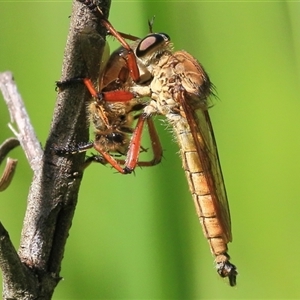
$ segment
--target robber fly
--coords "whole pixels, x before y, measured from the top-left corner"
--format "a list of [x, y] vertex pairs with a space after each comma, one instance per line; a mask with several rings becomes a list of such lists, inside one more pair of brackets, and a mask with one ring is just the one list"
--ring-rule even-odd
[[153, 77], [147, 92], [143, 86], [140, 92], [138, 86], [131, 87], [133, 92], [150, 97], [151, 101], [143, 110], [143, 115], [145, 119], [155, 114], [164, 115], [172, 126], [179, 145], [184, 169], [200, 222], [205, 236], [208, 240], [211, 251], [215, 257], [217, 271], [221, 277], [228, 277], [231, 286], [236, 285], [237, 268], [229, 262], [230, 257], [227, 252], [227, 245], [232, 239], [229, 207], [212, 126], [208, 112], [209, 105], [208, 98], [212, 93], [212, 85], [208, 76], [198, 61], [185, 51], [172, 52], [169, 38], [164, 34], [160, 34], [164, 40], [159, 57], [145, 55], [138, 50], [146, 41], [150, 36], [143, 39], [137, 47], [135, 52], [138, 58], [145, 61]]
[[[227, 245], [232, 239], [229, 207], [212, 126], [208, 113], [209, 103], [209, 97], [213, 92], [213, 86], [205, 70], [195, 58], [185, 51], [179, 51], [173, 52], [169, 36], [163, 33], [151, 33], [135, 43], [134, 47], [130, 46], [108, 21], [104, 19], [100, 9], [90, 6], [91, 9], [95, 9], [100, 21], [122, 44], [121, 52], [126, 52], [127, 67], [132, 80], [126, 90], [140, 97], [148, 97], [149, 99], [140, 115], [127, 152], [135, 156], [126, 167], [133, 171], [138, 159], [141, 137], [144, 123], [149, 121], [153, 115], [163, 115], [172, 126], [179, 145], [184, 168], [189, 186], [203, 230], [205, 236], [208, 240], [211, 251], [215, 257], [217, 271], [220, 276], [229, 278], [230, 286], [236, 285], [237, 268], [229, 261]], [[91, 2], [87, 0], [78, 0], [86, 4]], [[143, 81], [143, 77], [149, 78], [147, 82]]]

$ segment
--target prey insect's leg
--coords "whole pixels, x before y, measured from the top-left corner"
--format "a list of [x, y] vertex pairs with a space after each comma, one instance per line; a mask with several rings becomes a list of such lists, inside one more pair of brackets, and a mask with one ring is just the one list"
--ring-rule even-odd
[[78, 154], [79, 153], [85, 152], [90, 149], [93, 148], [94, 144], [93, 142], [85, 142], [87, 143], [82, 143], [75, 145], [70, 145], [62, 147], [58, 147], [57, 145], [53, 145], [52, 148], [52, 150], [55, 154], [60, 155]]
[[99, 101], [118, 102], [124, 102], [129, 101], [134, 98], [134, 97], [133, 93], [128, 91], [122, 90], [110, 91], [102, 92], [98, 92], [91, 80], [91, 79], [84, 77], [77, 77], [62, 81], [58, 81], [56, 82], [57, 90], [61, 91], [62, 90], [66, 87], [67, 87], [73, 84], [82, 83], [86, 86], [92, 97], [98, 99]]

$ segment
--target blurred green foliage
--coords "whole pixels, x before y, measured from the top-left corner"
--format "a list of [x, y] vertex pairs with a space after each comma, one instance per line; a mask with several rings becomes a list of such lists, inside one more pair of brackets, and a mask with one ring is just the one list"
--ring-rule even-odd
[[[52, 299], [275, 299], [300, 299], [299, 273], [300, 188], [299, 87], [300, 32], [299, 20], [300, 4], [295, 2], [238, 2], [138, 1], [113, 1], [109, 18], [118, 30], [143, 37], [148, 31], [147, 20], [156, 15], [154, 30], [169, 33], [177, 49], [184, 49], [193, 54], [205, 67], [217, 88], [219, 99], [210, 111], [217, 141], [231, 208], [234, 242], [229, 245], [233, 263], [237, 265], [239, 272], [237, 288], [231, 288], [215, 272], [212, 258], [198, 222], [182, 169], [177, 146], [172, 135], [161, 122], [157, 122], [164, 149], [164, 160], [160, 165], [152, 168], [137, 169], [135, 175], [123, 176], [106, 167], [94, 165], [87, 170], [82, 183], [78, 205], [67, 245], [61, 273], [64, 279], [59, 284]], [[0, 71], [12, 70], [40, 141], [44, 144], [48, 133], [55, 101], [54, 81], [59, 79], [72, 2], [20, 2], [0, 2]], [[20, 148], [11, 154], [20, 161], [15, 178], [10, 188], [0, 195], [0, 220], [9, 231], [14, 244], [18, 248], [28, 189], [33, 175]], [[0, 100], [0, 142], [12, 135], [6, 125], [10, 120], [4, 102]]]

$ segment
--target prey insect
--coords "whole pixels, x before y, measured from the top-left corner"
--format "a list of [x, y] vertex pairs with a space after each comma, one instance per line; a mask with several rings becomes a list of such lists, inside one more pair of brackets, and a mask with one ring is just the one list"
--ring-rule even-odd
[[[138, 160], [140, 152], [148, 151], [139, 144], [135, 146], [135, 140], [140, 138], [140, 134], [141, 130], [134, 130], [134, 124], [137, 119], [136, 128], [140, 128], [144, 122], [141, 118], [141, 112], [145, 104], [130, 91], [128, 91], [129, 87], [133, 86], [134, 82], [130, 75], [130, 70], [126, 60], [127, 52], [123, 47], [112, 53], [104, 67], [102, 66], [101, 74], [99, 78], [98, 88], [94, 87], [92, 81], [88, 78], [75, 78], [61, 82], [57, 82], [58, 89], [62, 90], [67, 86], [73, 83], [83, 82], [89, 91], [92, 97], [87, 106], [88, 115], [95, 130], [95, 140], [92, 142], [83, 143], [76, 145], [70, 145], [63, 147], [52, 147], [57, 154], [74, 154], [87, 151], [89, 149], [93, 148], [101, 155], [94, 155], [87, 158], [85, 166], [94, 161], [103, 164], [109, 164], [119, 172], [123, 174], [127, 174], [132, 173], [136, 166], [153, 166], [161, 161], [162, 153], [161, 145], [151, 117], [147, 119], [148, 129], [154, 158], [149, 161], [142, 161]], [[111, 26], [107, 21], [104, 26]], [[126, 156], [125, 159], [117, 158], [121, 156]], [[137, 38], [127, 35], [133, 39]]]
[[[195, 58], [185, 51], [173, 51], [169, 36], [163, 33], [151, 33], [131, 46], [122, 37], [102, 15], [101, 11], [94, 6], [89, 8], [95, 8], [100, 21], [120, 42], [122, 46], [120, 53], [124, 51], [131, 80], [125, 89], [138, 97], [148, 97], [148, 101], [142, 111], [138, 119], [138, 124], [134, 131], [131, 141], [128, 148], [128, 153], [136, 153], [133, 161], [138, 162], [138, 153], [135, 149], [140, 149], [140, 141], [144, 124], [149, 122], [154, 114], [165, 116], [167, 120], [172, 126], [179, 145], [184, 169], [200, 222], [205, 236], [208, 240], [211, 251], [215, 258], [217, 272], [222, 277], [228, 277], [231, 286], [236, 285], [237, 268], [230, 261], [227, 245], [232, 240], [230, 214], [225, 187], [216, 144], [212, 126], [208, 112], [209, 104], [209, 97], [213, 92], [213, 86], [205, 70]], [[92, 2], [81, 0], [87, 4]], [[133, 162], [131, 169], [136, 166]], [[144, 78], [149, 78], [145, 82]]]

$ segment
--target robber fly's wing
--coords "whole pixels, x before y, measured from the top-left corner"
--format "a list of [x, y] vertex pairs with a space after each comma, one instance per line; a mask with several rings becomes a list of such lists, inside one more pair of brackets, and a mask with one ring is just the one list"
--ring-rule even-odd
[[215, 139], [212, 126], [208, 112], [208, 100], [212, 90], [212, 85], [207, 74], [199, 62], [188, 53], [182, 50], [175, 52], [171, 58], [172, 65], [176, 66], [173, 68], [174, 76], [174, 81], [179, 83], [179, 88], [177, 85], [177, 101], [179, 101], [190, 128], [194, 142], [209, 190], [218, 219], [222, 228], [224, 241], [226, 242], [231, 241], [231, 226], [230, 215], [226, 192], [223, 178]]
[[188, 103], [188, 99], [181, 99], [181, 103], [189, 125], [190, 127], [199, 158], [203, 167], [204, 174], [206, 179], [213, 202], [217, 216], [220, 221], [224, 234], [225, 241], [228, 242], [232, 240], [231, 231], [231, 226], [230, 213], [228, 203], [227, 196], [222, 173], [214, 134], [208, 111], [200, 108], [195, 111]]

